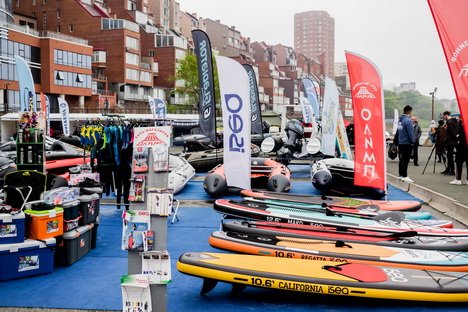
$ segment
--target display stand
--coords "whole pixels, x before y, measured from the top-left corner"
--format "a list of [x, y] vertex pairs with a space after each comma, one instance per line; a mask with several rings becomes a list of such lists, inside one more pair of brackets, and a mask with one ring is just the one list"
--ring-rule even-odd
[[16, 160], [17, 170], [35, 170], [44, 173], [44, 137], [42, 129], [35, 127], [24, 127], [19, 126], [17, 133], [18, 133], [16, 143]]
[[[151, 224], [150, 228], [155, 234], [154, 246], [153, 250], [163, 251], [167, 250], [167, 217], [161, 216], [151, 215]], [[156, 188], [163, 189], [167, 188], [168, 180], [168, 172], [153, 172], [153, 154], [150, 148], [148, 160], [148, 171], [146, 179], [146, 193], [148, 189]], [[163, 312], [167, 310], [167, 286], [164, 284], [150, 284], [151, 296], [151, 301], [153, 304], [153, 311]], [[142, 262], [140, 252], [128, 251], [128, 274], [141, 274], [142, 270]], [[131, 203], [131, 210], [147, 210], [147, 202], [140, 203]]]

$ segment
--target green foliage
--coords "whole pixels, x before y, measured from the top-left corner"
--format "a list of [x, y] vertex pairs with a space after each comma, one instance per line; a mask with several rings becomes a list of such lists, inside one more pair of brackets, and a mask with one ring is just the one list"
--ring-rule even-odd
[[198, 76], [197, 61], [195, 55], [188, 53], [183, 59], [179, 60], [174, 80], [181, 80], [184, 85], [176, 87], [176, 92], [180, 94], [184, 94], [188, 96], [189, 102], [194, 104], [195, 108], [199, 100], [199, 93]]
[[[189, 100], [188, 104], [195, 108], [198, 106], [199, 100], [199, 88], [198, 69], [197, 60], [195, 55], [191, 53], [187, 53], [184, 59], [179, 60], [178, 65], [176, 71], [176, 76], [169, 78], [174, 81], [179, 80], [181, 81], [183, 85], [176, 88], [176, 92], [180, 94], [184, 94], [188, 96]], [[214, 81], [216, 97], [216, 102], [219, 103], [220, 95], [218, 80], [217, 70], [214, 58], [213, 59]]]
[[[431, 121], [432, 109], [432, 97], [423, 95], [417, 91], [407, 91], [399, 93], [391, 92], [393, 91], [384, 90], [385, 106], [385, 119], [393, 120], [394, 111], [395, 107], [401, 115], [402, 114], [404, 106], [409, 105], [413, 108], [413, 115], [418, 117], [419, 122], [422, 127], [427, 127]], [[446, 110], [444, 106], [436, 100], [434, 104], [434, 119], [438, 119], [439, 114]]]

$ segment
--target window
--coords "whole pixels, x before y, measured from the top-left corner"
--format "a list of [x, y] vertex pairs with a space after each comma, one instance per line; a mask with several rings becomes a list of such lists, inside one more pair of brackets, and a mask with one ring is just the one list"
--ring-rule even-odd
[[73, 32], [74, 30], [74, 25], [73, 24], [69, 24], [69, 32]]
[[56, 17], [59, 18], [61, 17], [61, 13], [60, 9], [57, 9], [56, 12]]
[[81, 83], [83, 83], [84, 79], [82, 74], [77, 74], [76, 78], [76, 82]]
[[139, 71], [134, 69], [127, 68], [126, 71], [126, 79], [135, 80], [139, 80]]
[[135, 38], [127, 36], [126, 37], [126, 47], [131, 49], [138, 50], [139, 50], [139, 40]]
[[139, 55], [137, 54], [126, 52], [126, 64], [129, 64], [138, 66], [139, 64]]
[[63, 80], [65, 79], [64, 74], [62, 71], [57, 71], [56, 78], [58, 80]]

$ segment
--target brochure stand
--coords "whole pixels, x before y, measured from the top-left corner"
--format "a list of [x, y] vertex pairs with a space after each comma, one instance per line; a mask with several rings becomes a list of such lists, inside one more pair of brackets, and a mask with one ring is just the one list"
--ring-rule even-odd
[[[153, 250], [160, 251], [167, 251], [167, 217], [165, 216], [151, 215], [150, 230], [155, 233]], [[167, 188], [168, 178], [168, 172], [154, 172], [153, 167], [153, 154], [150, 149], [148, 156], [148, 169], [146, 179], [146, 188], [145, 193], [149, 189], [155, 188], [158, 189], [163, 189]], [[153, 305], [153, 311], [167, 311], [167, 288], [166, 284], [150, 284], [151, 297], [151, 301]], [[128, 274], [142, 274], [142, 257], [139, 252], [129, 251], [128, 254]], [[136, 202], [131, 204], [131, 210], [146, 210], [150, 211], [147, 200], [144, 202]]]

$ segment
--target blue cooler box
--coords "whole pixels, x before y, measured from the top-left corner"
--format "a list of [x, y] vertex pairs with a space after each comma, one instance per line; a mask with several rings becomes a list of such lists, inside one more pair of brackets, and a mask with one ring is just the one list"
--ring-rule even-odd
[[0, 244], [7, 244], [20, 243], [24, 242], [25, 232], [25, 213], [21, 212], [17, 214], [1, 213], [0, 216]]
[[16, 279], [53, 272], [54, 266], [54, 251], [56, 243], [55, 238], [50, 238], [43, 241], [28, 239], [22, 243], [12, 244], [6, 244], [0, 245], [0, 281], [4, 281]]

